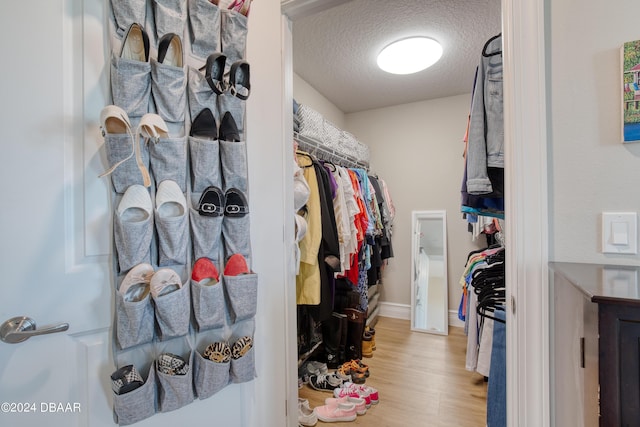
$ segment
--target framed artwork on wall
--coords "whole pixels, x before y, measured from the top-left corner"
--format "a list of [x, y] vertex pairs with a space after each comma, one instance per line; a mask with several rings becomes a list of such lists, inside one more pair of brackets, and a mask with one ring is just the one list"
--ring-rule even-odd
[[624, 143], [640, 141], [640, 40], [625, 42], [621, 50], [622, 74], [622, 138]]

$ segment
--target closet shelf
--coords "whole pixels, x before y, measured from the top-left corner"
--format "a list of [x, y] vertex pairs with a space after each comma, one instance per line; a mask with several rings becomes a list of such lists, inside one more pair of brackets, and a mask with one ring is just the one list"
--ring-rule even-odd
[[316, 139], [294, 132], [294, 139], [298, 144], [298, 148], [322, 160], [324, 160], [337, 165], [349, 168], [359, 168], [367, 170], [369, 169], [369, 165], [367, 161], [362, 160], [331, 147]]

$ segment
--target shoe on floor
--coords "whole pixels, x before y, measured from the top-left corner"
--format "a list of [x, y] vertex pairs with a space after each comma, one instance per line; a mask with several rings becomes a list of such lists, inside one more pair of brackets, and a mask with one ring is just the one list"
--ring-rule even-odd
[[321, 374], [319, 375], [311, 375], [309, 378], [309, 385], [316, 390], [323, 391], [327, 391], [331, 392], [338, 388], [342, 385], [343, 381], [339, 378], [333, 374]]
[[304, 399], [298, 398], [298, 424], [306, 427], [315, 426], [317, 423], [318, 419], [315, 411], [310, 408], [308, 400]]
[[361, 389], [359, 385], [349, 382], [345, 382], [342, 387], [335, 389], [333, 393], [335, 398], [342, 398], [347, 397], [360, 398], [365, 401], [366, 408], [369, 408], [371, 406], [372, 402], [369, 392], [363, 389]]
[[350, 403], [355, 405], [357, 415], [363, 415], [366, 413], [367, 409], [365, 400], [362, 398], [353, 397], [349, 396], [347, 396], [340, 398], [325, 398], [325, 404], [331, 406], [336, 406], [341, 403]]
[[327, 405], [316, 407], [314, 410], [319, 420], [325, 422], [349, 422], [354, 421], [357, 417], [356, 409], [354, 403], [339, 403], [336, 405]]
[[198, 259], [194, 264], [191, 277], [194, 281], [199, 283], [200, 285], [207, 286], [216, 285], [219, 281], [219, 273], [215, 266], [211, 260], [203, 257]]
[[342, 386], [346, 389], [367, 395], [369, 398], [371, 404], [377, 404], [379, 401], [379, 395], [378, 390], [374, 388], [369, 386], [356, 384], [347, 382]]

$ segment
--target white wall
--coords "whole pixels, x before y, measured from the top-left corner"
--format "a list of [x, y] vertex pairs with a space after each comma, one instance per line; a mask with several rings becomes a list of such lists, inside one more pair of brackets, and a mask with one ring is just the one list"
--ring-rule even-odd
[[293, 76], [293, 89], [294, 97], [299, 104], [303, 104], [308, 106], [320, 113], [325, 118], [341, 129], [345, 129], [345, 114], [326, 98], [298, 75], [294, 73]]
[[620, 48], [624, 42], [640, 39], [637, 20], [640, 15], [640, 4], [635, 0], [613, 0], [606, 2], [588, 1], [588, 6], [581, 0], [567, 0], [560, 2], [549, 2], [548, 49], [550, 61], [549, 89], [551, 134], [549, 167], [550, 175], [550, 259], [557, 261], [632, 264], [637, 264], [640, 259], [639, 255], [605, 255], [601, 253], [601, 211], [640, 211], [640, 143], [622, 145], [621, 141], [620, 122], [621, 108], [620, 93], [621, 83]]
[[393, 239], [394, 256], [385, 272], [381, 297], [383, 301], [409, 305], [411, 300], [410, 262], [411, 258], [411, 210], [447, 210], [448, 249], [449, 310], [457, 310], [461, 294], [459, 282], [469, 251], [486, 246], [486, 240], [472, 244], [470, 234], [460, 212], [460, 192], [464, 163], [462, 156], [463, 150], [463, 138], [468, 117], [470, 98], [469, 94], [355, 113], [346, 115], [347, 129], [370, 147], [372, 171], [385, 180], [391, 193], [396, 210]]

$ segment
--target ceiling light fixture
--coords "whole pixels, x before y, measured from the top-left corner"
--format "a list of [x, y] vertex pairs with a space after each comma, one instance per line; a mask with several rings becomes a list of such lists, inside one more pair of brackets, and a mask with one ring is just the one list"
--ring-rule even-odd
[[442, 46], [436, 41], [430, 38], [424, 37], [413, 37], [400, 40], [392, 43], [384, 48], [377, 57], [377, 65], [384, 71], [394, 74], [411, 74], [425, 69], [436, 63], [442, 55], [443, 51]]

